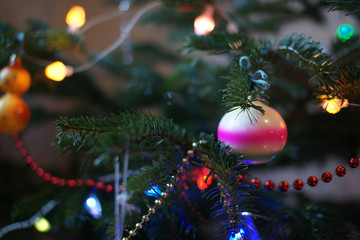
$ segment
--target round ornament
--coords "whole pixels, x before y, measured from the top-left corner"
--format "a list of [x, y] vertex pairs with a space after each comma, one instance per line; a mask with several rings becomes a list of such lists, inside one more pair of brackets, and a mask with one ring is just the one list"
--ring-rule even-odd
[[262, 107], [265, 112], [263, 114], [259, 111], [253, 108], [251, 108], [245, 111], [239, 108], [225, 114], [220, 121], [218, 128], [218, 139], [222, 141], [225, 144], [230, 146], [234, 152], [245, 154], [242, 161], [248, 164], [260, 164], [270, 161], [276, 153], [280, 152], [285, 146], [287, 138], [287, 128], [285, 122], [279, 113], [274, 109], [260, 102], [255, 102], [255, 104]]
[[16, 58], [15, 60], [10, 62], [10, 64], [1, 69], [0, 74], [0, 90], [4, 92], [7, 92], [20, 95], [24, 93], [29, 89], [31, 82], [31, 78], [29, 72], [22, 66], [20, 58]]
[[26, 103], [21, 99], [19, 95], [7, 93], [2, 97], [0, 99], [0, 132], [10, 134], [19, 132], [23, 130], [27, 125], [30, 119], [30, 111]]

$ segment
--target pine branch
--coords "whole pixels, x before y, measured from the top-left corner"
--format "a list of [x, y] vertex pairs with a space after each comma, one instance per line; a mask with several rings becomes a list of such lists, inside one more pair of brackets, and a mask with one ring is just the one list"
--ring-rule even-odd
[[[340, 69], [337, 64], [332, 60], [331, 56], [323, 52], [322, 46], [319, 42], [315, 42], [309, 37], [307, 37], [303, 34], [294, 34], [283, 37], [277, 46], [272, 42], [266, 39], [253, 40], [244, 38], [243, 34], [238, 33], [236, 34], [212, 34], [200, 37], [193, 36], [189, 42], [185, 45], [185, 49], [211, 50], [215, 49], [219, 52], [227, 51], [230, 49], [248, 57], [251, 61], [251, 64], [254, 69], [260, 69], [273, 62], [275, 56], [280, 56], [285, 55], [289, 60], [290, 56], [298, 60], [298, 67], [307, 69], [313, 74], [309, 81], [314, 83], [318, 95], [324, 95], [342, 98], [346, 97], [343, 93], [345, 88], [348, 88], [348, 80], [342, 76], [351, 75], [350, 73], [346, 73], [346, 69]], [[230, 71], [235, 76], [227, 77], [231, 83], [227, 89], [223, 90], [224, 95], [223, 99], [228, 107], [241, 106], [243, 109], [249, 101], [249, 96], [254, 95], [253, 88], [249, 87], [249, 78], [240, 70], [236, 70], [237, 66]], [[266, 96], [263, 92], [259, 92], [258, 95]]]
[[0, 52], [2, 52], [6, 50], [10, 50], [11, 48], [15, 46], [16, 41], [16, 37], [15, 30], [9, 25], [3, 22], [0, 22]]
[[332, 11], [345, 10], [349, 12], [345, 15], [349, 15], [354, 14], [360, 11], [360, 2], [357, 0], [345, 0], [347, 1], [339, 0], [326, 0], [326, 3], [330, 3], [331, 5], [329, 11]]
[[259, 101], [267, 104], [266, 98], [268, 98], [263, 89], [255, 88], [255, 85], [253, 77], [241, 67], [235, 67], [230, 70], [230, 76], [223, 77], [230, 81], [226, 89], [222, 90], [223, 94], [222, 101], [226, 107], [230, 108], [230, 111], [239, 108], [246, 111], [250, 108], [254, 108], [258, 110], [262, 113], [265, 111], [260, 107], [253, 103], [256, 101]]
[[241, 213], [244, 211], [248, 211], [248, 206], [244, 204], [245, 200], [249, 198], [250, 186], [236, 182], [236, 177], [244, 171], [247, 167], [246, 165], [237, 161], [242, 158], [242, 156], [231, 151], [228, 147], [224, 146], [219, 142], [215, 140], [211, 135], [206, 138], [206, 143], [199, 146], [199, 152], [203, 153], [200, 157], [201, 165], [206, 168], [210, 169], [210, 175], [215, 173], [218, 185], [215, 189], [210, 190], [204, 195], [216, 202], [213, 208], [212, 217], [220, 218], [224, 215], [226, 220], [222, 221], [218, 226], [218, 234], [226, 232], [230, 233], [231, 231], [236, 232], [241, 227], [247, 229], [244, 219]]
[[259, 233], [266, 239], [272, 240], [273, 239], [286, 239], [309, 240], [327, 239], [332, 240], [342, 240], [349, 239], [350, 235], [349, 229], [345, 222], [335, 215], [331, 209], [310, 203], [309, 203], [294, 207], [284, 207], [279, 210], [279, 216], [277, 219], [273, 218], [271, 220], [265, 219], [255, 218], [256, 225]]
[[[88, 117], [62, 118], [57, 121], [57, 141], [56, 145], [60, 148], [61, 153], [71, 150], [76, 152], [90, 150], [86, 153], [88, 156], [95, 155], [99, 156], [100, 154], [110, 155], [120, 150], [123, 146], [129, 142], [132, 147], [137, 148], [143, 141], [146, 146], [146, 142], [150, 139], [159, 141], [155, 146], [163, 147], [166, 146], [172, 149], [176, 144], [181, 150], [186, 151], [190, 147], [193, 136], [184, 129], [176, 125], [170, 120], [162, 117], [150, 116], [138, 113], [125, 112], [117, 115], [113, 114], [96, 117]], [[170, 146], [169, 141], [173, 144]]]

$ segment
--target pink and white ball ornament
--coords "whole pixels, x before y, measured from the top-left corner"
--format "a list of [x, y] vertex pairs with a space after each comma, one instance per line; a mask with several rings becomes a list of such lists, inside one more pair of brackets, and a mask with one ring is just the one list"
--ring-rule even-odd
[[[262, 107], [265, 111], [264, 115], [259, 111], [253, 108], [248, 109], [250, 112], [240, 110], [240, 108], [225, 114], [220, 121], [218, 128], [218, 139], [226, 145], [230, 146], [234, 152], [244, 154], [244, 162], [248, 164], [258, 164], [265, 163], [271, 160], [275, 154], [281, 151], [285, 146], [287, 138], [287, 128], [285, 122], [279, 113], [274, 109], [260, 102], [255, 102], [255, 104]], [[252, 119], [250, 120], [249, 115]]]

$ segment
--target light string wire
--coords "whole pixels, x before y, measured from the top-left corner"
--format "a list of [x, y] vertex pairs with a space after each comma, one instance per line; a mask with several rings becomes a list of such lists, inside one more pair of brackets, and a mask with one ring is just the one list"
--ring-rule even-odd
[[[85, 71], [91, 68], [95, 65], [101, 60], [122, 45], [129, 37], [132, 30], [141, 17], [149, 11], [153, 9], [161, 6], [161, 2], [156, 1], [148, 4], [138, 10], [138, 11], [129, 22], [126, 26], [123, 27], [122, 33], [119, 38], [106, 48], [102, 51], [97, 54], [95, 58], [81, 65], [73, 67], [73, 73], [77, 73]], [[46, 66], [53, 62], [48, 60], [47, 60], [28, 55], [29, 54], [23, 53], [24, 58], [31, 62], [35, 63], [42, 66]], [[79, 33], [83, 33], [94, 25], [106, 20], [109, 20], [114, 13], [111, 13], [108, 19], [104, 16], [99, 16], [97, 20], [92, 21], [89, 27], [84, 30], [79, 30]], [[125, 13], [123, 12], [121, 15]], [[119, 12], [119, 10], [116, 11]]]
[[[124, 230], [125, 218], [125, 213], [126, 209], [125, 208], [127, 199], [125, 197], [127, 193], [127, 178], [128, 172], [127, 174], [128, 169], [129, 159], [129, 147], [127, 144], [127, 146], [124, 153], [123, 166], [123, 181], [122, 179], [123, 192], [120, 196], [120, 194], [116, 195], [116, 200], [115, 205], [117, 205], [121, 204], [120, 219], [116, 220], [118, 224], [115, 229], [117, 230], [116, 236], [115, 240], [119, 240], [122, 238]], [[119, 171], [119, 168], [117, 168], [117, 171]]]
[[130, 20], [128, 25], [124, 27], [121, 36], [114, 42], [101, 52], [92, 60], [82, 65], [75, 67], [73, 73], [77, 73], [85, 71], [91, 68], [92, 67], [102, 59], [112, 52], [116, 49], [123, 44], [130, 34], [135, 25], [139, 20], [142, 16], [152, 9], [161, 6], [161, 2], [153, 2], [146, 5], [137, 12], [134, 17]]
[[54, 200], [51, 200], [43, 206], [40, 210], [27, 220], [14, 223], [11, 224], [4, 227], [0, 229], [0, 238], [2, 238], [6, 233], [19, 229], [23, 229], [32, 227], [37, 220], [39, 218], [44, 216], [54, 208], [59, 202]]

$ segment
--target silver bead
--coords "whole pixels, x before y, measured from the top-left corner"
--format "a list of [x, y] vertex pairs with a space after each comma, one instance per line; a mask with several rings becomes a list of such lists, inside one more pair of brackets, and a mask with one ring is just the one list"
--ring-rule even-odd
[[148, 215], [143, 215], [142, 218], [143, 221], [146, 222], [150, 220]]
[[136, 229], [141, 229], [142, 227], [141, 223], [136, 223]]
[[129, 230], [129, 235], [132, 237], [136, 235], [136, 230], [131, 230], [130, 232]]
[[158, 207], [159, 206], [162, 204], [162, 200], [157, 199], [156, 201], [155, 199], [155, 203]]
[[148, 214], [154, 214], [155, 213], [155, 209], [153, 208], [149, 208], [148, 212], [150, 213]]

